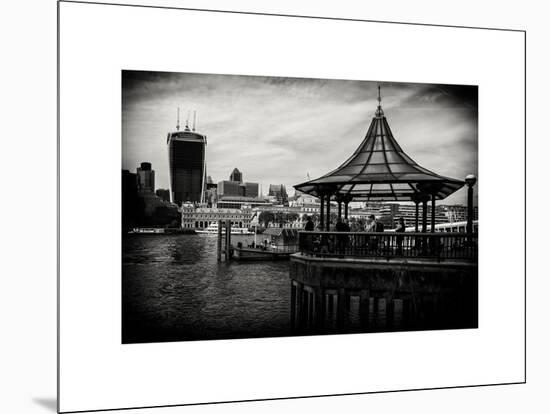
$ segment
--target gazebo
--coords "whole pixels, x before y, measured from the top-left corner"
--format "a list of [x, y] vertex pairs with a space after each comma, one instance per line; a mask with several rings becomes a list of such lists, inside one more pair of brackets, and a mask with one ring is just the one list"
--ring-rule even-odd
[[[380, 86], [378, 86], [378, 106], [365, 138], [354, 153], [339, 167], [321, 177], [293, 186], [298, 191], [319, 197], [321, 202], [320, 217], [320, 228], [330, 231], [330, 202], [334, 199], [338, 204], [338, 218], [342, 217], [342, 204], [344, 204], [344, 218], [348, 217], [348, 204], [352, 201], [413, 201], [416, 207], [415, 231], [419, 232], [419, 204], [422, 203], [422, 231], [427, 232], [427, 204], [431, 199], [431, 231], [435, 232], [435, 201], [444, 199], [465, 185], [466, 181], [439, 175], [419, 165], [401, 149], [392, 133], [381, 105]], [[469, 206], [472, 202], [471, 197], [472, 190], [468, 191]], [[468, 183], [471, 190], [470, 180]]]

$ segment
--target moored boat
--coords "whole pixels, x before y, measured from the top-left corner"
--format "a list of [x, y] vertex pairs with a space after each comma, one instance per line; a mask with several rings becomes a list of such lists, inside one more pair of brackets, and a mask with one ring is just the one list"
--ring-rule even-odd
[[[218, 224], [217, 222], [213, 222], [203, 229], [195, 229], [195, 232], [201, 234], [212, 234], [217, 235], [218, 233]], [[234, 235], [250, 235], [255, 234], [251, 231], [250, 231], [246, 228], [234, 227], [231, 227], [231, 234]], [[222, 233], [225, 234], [225, 227], [222, 226]]]

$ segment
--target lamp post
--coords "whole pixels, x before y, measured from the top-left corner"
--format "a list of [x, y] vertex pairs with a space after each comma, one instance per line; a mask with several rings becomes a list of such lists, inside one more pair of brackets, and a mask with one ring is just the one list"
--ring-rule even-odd
[[471, 174], [466, 176], [465, 181], [468, 187], [468, 196], [467, 219], [467, 226], [466, 230], [468, 234], [473, 233], [473, 218], [474, 214], [473, 201], [473, 187], [476, 183], [477, 179], [475, 175]]

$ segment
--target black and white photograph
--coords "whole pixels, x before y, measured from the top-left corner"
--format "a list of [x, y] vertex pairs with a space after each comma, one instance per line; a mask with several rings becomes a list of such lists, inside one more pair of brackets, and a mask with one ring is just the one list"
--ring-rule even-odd
[[122, 344], [405, 331], [478, 329], [478, 86], [472, 85], [418, 83], [121, 70], [122, 177], [121, 182]]
[[468, 1], [446, 8], [432, 0], [377, 2], [366, 1], [132, 0], [101, 2], [90, 0], [25, 0], [4, 5], [3, 150], [4, 192], [2, 238], [2, 412], [38, 414], [121, 411], [212, 414], [393, 412], [462, 414], [490, 407], [495, 414], [544, 412], [548, 386], [547, 293], [550, 289], [545, 234], [548, 143], [545, 111], [548, 106], [547, 13], [531, 4]]

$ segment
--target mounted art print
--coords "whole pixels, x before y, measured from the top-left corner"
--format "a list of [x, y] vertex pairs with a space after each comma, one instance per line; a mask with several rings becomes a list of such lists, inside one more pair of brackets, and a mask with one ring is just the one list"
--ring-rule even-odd
[[447, 85], [133, 71], [122, 71], [122, 343], [127, 343], [469, 328], [478, 327], [477, 116], [477, 86]]

